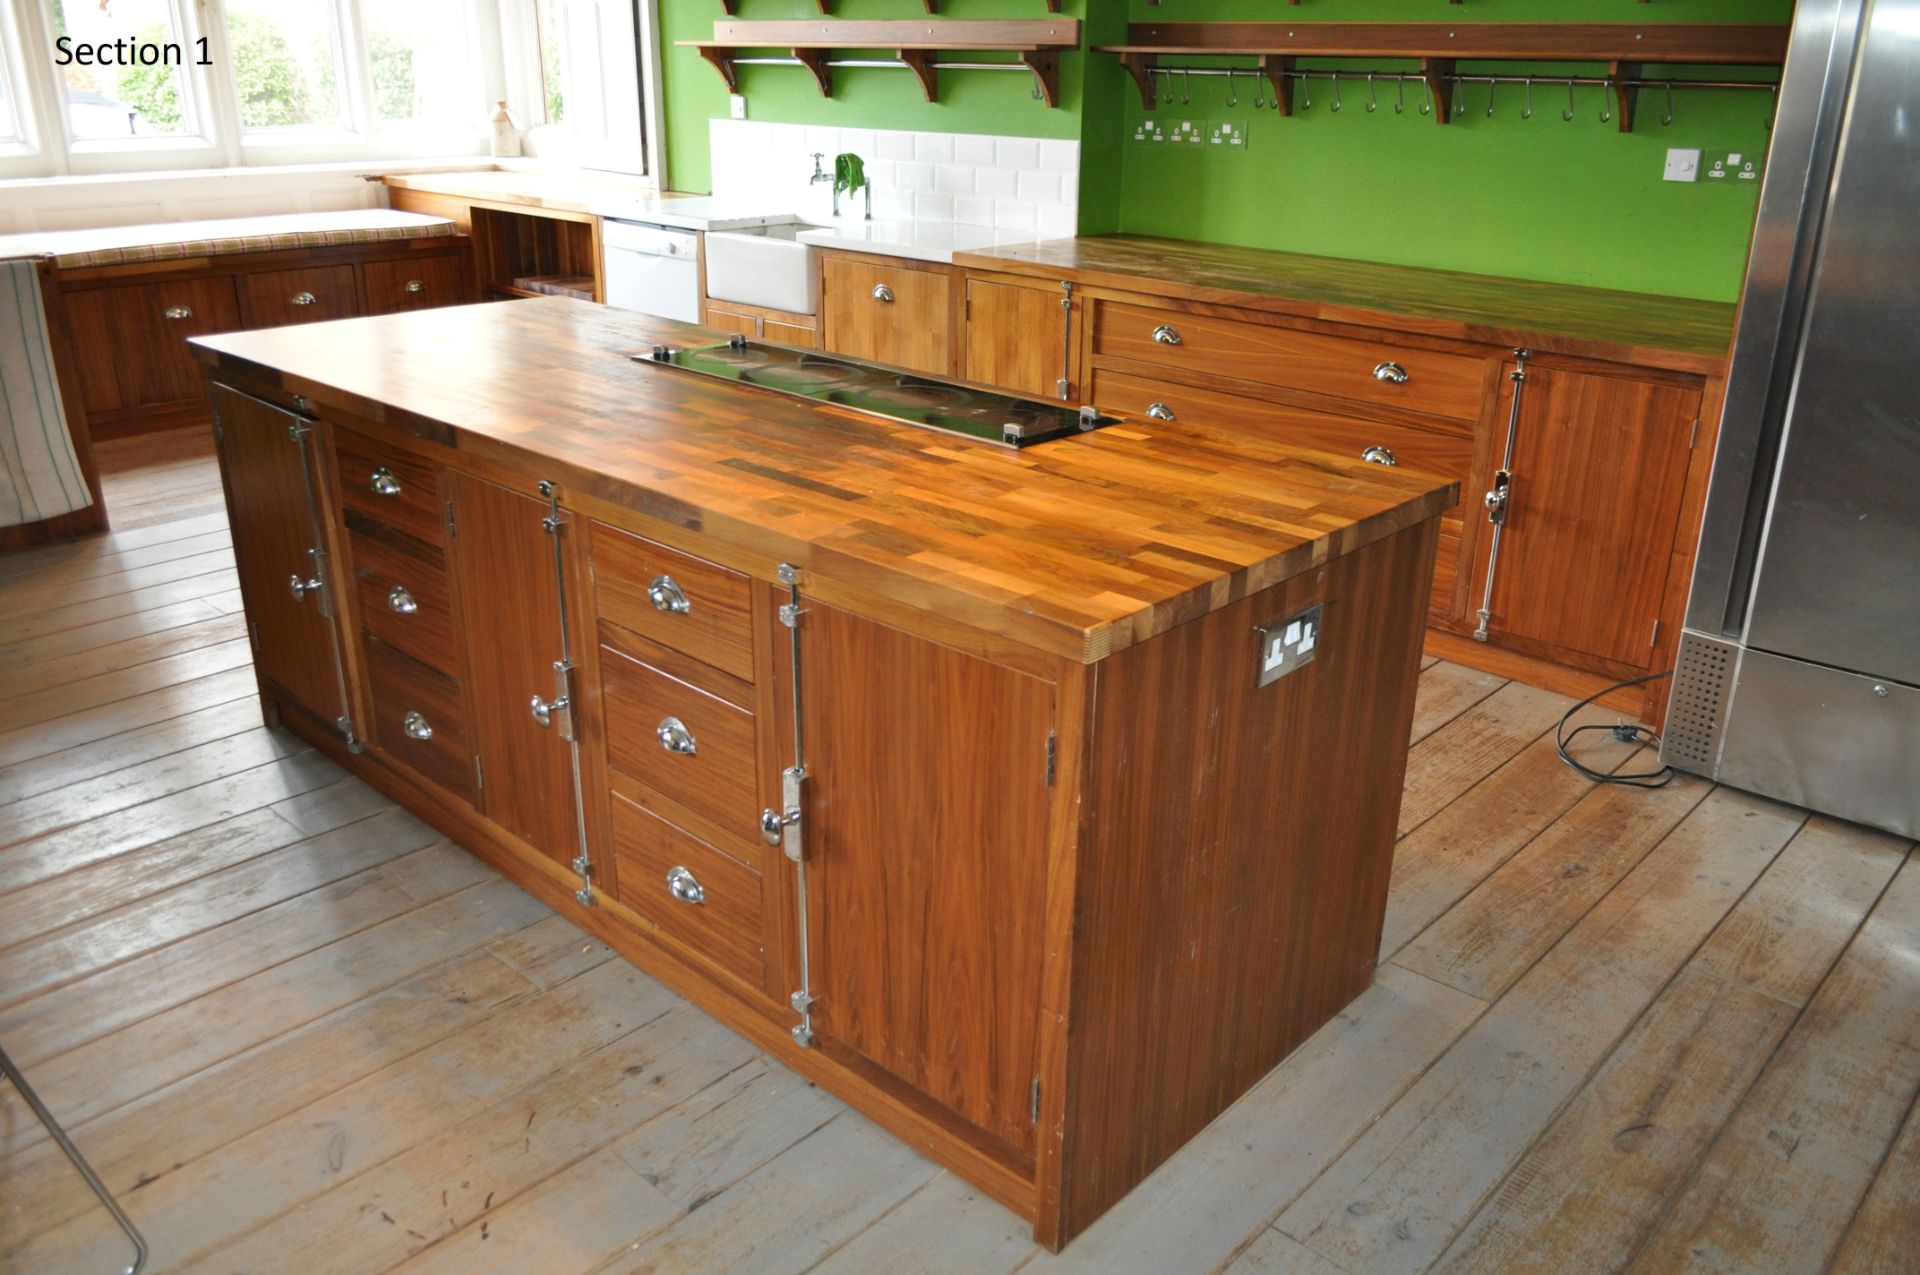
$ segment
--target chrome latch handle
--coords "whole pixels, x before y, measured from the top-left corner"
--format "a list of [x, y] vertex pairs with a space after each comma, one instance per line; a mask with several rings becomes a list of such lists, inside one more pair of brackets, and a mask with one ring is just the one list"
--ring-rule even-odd
[[1149, 418], [1167, 422], [1176, 421], [1176, 413], [1163, 402], [1153, 402], [1148, 406], [1146, 414]]
[[1397, 457], [1391, 449], [1383, 446], [1374, 445], [1366, 447], [1361, 455], [1361, 459], [1365, 462], [1387, 466], [1397, 466]]
[[1503, 469], [1495, 472], [1492, 489], [1486, 492], [1483, 499], [1490, 523], [1496, 526], [1503, 526], [1506, 520], [1511, 493], [1512, 476], [1510, 471]]
[[535, 722], [543, 728], [551, 727], [555, 713], [565, 713], [570, 706], [570, 699], [566, 696], [560, 696], [550, 702], [536, 694], [530, 698], [529, 705], [531, 714]]
[[387, 595], [387, 604], [390, 610], [398, 614], [409, 615], [416, 613], [418, 609], [417, 600], [404, 585], [394, 585]]
[[396, 497], [402, 493], [402, 485], [393, 473], [388, 467], [382, 465], [377, 467], [371, 472], [369, 483], [371, 491], [381, 496]]
[[663, 749], [672, 753], [690, 756], [697, 754], [697, 741], [681, 720], [676, 717], [669, 716], [661, 721], [656, 730], [656, 735]]
[[1375, 380], [1396, 385], [1405, 384], [1410, 380], [1410, 375], [1402, 364], [1392, 361], [1377, 364], [1372, 373]]
[[676, 865], [666, 873], [666, 880], [669, 892], [678, 900], [693, 905], [703, 905], [705, 900], [704, 888], [690, 870], [683, 866]]
[[293, 295], [290, 299], [292, 305], [303, 307], [317, 304], [317, 297], [312, 292], [304, 290]]
[[646, 591], [651, 604], [656, 611], [672, 614], [688, 614], [691, 609], [690, 602], [677, 582], [669, 575], [662, 575], [653, 579]]
[[427, 741], [433, 738], [433, 729], [425, 717], [419, 711], [410, 711], [403, 717], [402, 730], [409, 737], [416, 740]]
[[876, 284], [871, 293], [874, 300], [884, 303], [892, 303], [895, 298], [893, 291], [887, 284]]
[[303, 579], [297, 572], [289, 576], [289, 586], [291, 594], [296, 602], [304, 602], [307, 594], [322, 589], [322, 580], [317, 576], [311, 578]]
[[1154, 342], [1175, 347], [1182, 344], [1182, 338], [1176, 329], [1166, 324], [1160, 324], [1153, 329], [1151, 335]]

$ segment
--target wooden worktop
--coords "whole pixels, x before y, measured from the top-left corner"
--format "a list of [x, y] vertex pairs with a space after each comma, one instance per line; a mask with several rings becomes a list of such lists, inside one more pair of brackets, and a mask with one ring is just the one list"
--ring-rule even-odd
[[822, 601], [885, 600], [896, 624], [910, 611], [937, 636], [956, 625], [988, 639], [1090, 662], [1434, 516], [1455, 501], [1455, 485], [1401, 470], [1182, 425], [1179, 433], [1125, 424], [1018, 452], [628, 359], [656, 343], [688, 344], [725, 339], [707, 330], [557, 297], [197, 338], [196, 355], [217, 370], [253, 375], [313, 401], [424, 435], [479, 456], [524, 466], [531, 459], [563, 488], [622, 505], [683, 530], [683, 545], [771, 578], [779, 562], [797, 562]]
[[956, 266], [1026, 275], [1322, 320], [1391, 325], [1399, 330], [1716, 375], [1724, 372], [1737, 309], [1729, 304], [1145, 236], [1115, 235], [1052, 240], [955, 254]]

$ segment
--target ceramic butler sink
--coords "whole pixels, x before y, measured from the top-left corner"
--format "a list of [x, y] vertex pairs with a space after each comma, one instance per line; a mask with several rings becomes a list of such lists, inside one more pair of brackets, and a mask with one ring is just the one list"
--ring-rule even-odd
[[789, 224], [747, 230], [706, 233], [706, 289], [708, 298], [803, 314], [817, 314], [820, 288], [814, 247], [795, 241], [796, 234], [811, 227]]

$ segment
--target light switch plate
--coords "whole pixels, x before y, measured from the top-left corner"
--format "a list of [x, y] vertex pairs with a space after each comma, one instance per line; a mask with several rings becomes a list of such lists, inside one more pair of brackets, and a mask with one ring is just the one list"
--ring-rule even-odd
[[747, 100], [743, 94], [729, 94], [729, 110], [731, 118], [737, 120], [747, 119]]
[[1667, 149], [1663, 179], [1672, 182], [1695, 182], [1699, 179], [1700, 165], [1702, 153], [1699, 148], [1671, 148]]
[[1266, 686], [1312, 661], [1319, 645], [1322, 613], [1322, 604], [1315, 603], [1282, 619], [1258, 628], [1259, 639], [1259, 661], [1256, 686]]

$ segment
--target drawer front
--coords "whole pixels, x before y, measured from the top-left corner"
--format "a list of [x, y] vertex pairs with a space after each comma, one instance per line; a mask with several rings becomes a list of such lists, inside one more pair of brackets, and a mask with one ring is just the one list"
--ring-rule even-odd
[[352, 317], [360, 313], [355, 270], [351, 264], [257, 273], [241, 276], [245, 308], [250, 325], [257, 327], [268, 327]]
[[611, 830], [620, 900], [725, 970], [759, 989], [764, 977], [761, 876], [757, 872], [615, 792], [611, 797]]
[[1364, 401], [1477, 422], [1486, 397], [1488, 359], [1398, 346], [1389, 341], [1364, 341], [1237, 320], [1102, 302], [1096, 308], [1094, 353]]
[[369, 313], [379, 314], [457, 304], [470, 299], [463, 294], [460, 260], [455, 256], [435, 255], [409, 259], [366, 262], [362, 267]]
[[823, 286], [824, 350], [937, 375], [947, 375], [950, 363], [949, 278], [946, 274], [900, 266], [882, 266], [840, 259], [830, 254], [823, 258]]
[[370, 636], [364, 642], [373, 709], [373, 739], [382, 752], [469, 804], [474, 796], [473, 751], [467, 739], [463, 696], [458, 682]]
[[745, 839], [758, 837], [759, 809], [753, 713], [671, 676], [610, 646], [601, 645], [602, 704], [610, 766]]
[[1370, 448], [1383, 448], [1398, 466], [1466, 482], [1472, 462], [1472, 439], [1445, 432], [1339, 415], [1102, 370], [1095, 373], [1093, 398], [1105, 410], [1123, 414], [1142, 424], [1170, 430], [1192, 425], [1235, 431], [1362, 460]]
[[438, 466], [405, 451], [388, 446], [348, 429], [334, 430], [334, 446], [343, 503], [351, 526], [357, 518], [403, 534], [435, 561], [444, 562], [444, 507]]
[[361, 625], [384, 643], [449, 676], [457, 677], [460, 666], [448, 576], [443, 567], [372, 537], [350, 531], [349, 536]]
[[597, 522], [591, 528], [597, 614], [602, 618], [747, 681], [753, 680], [752, 581], [744, 575]]

